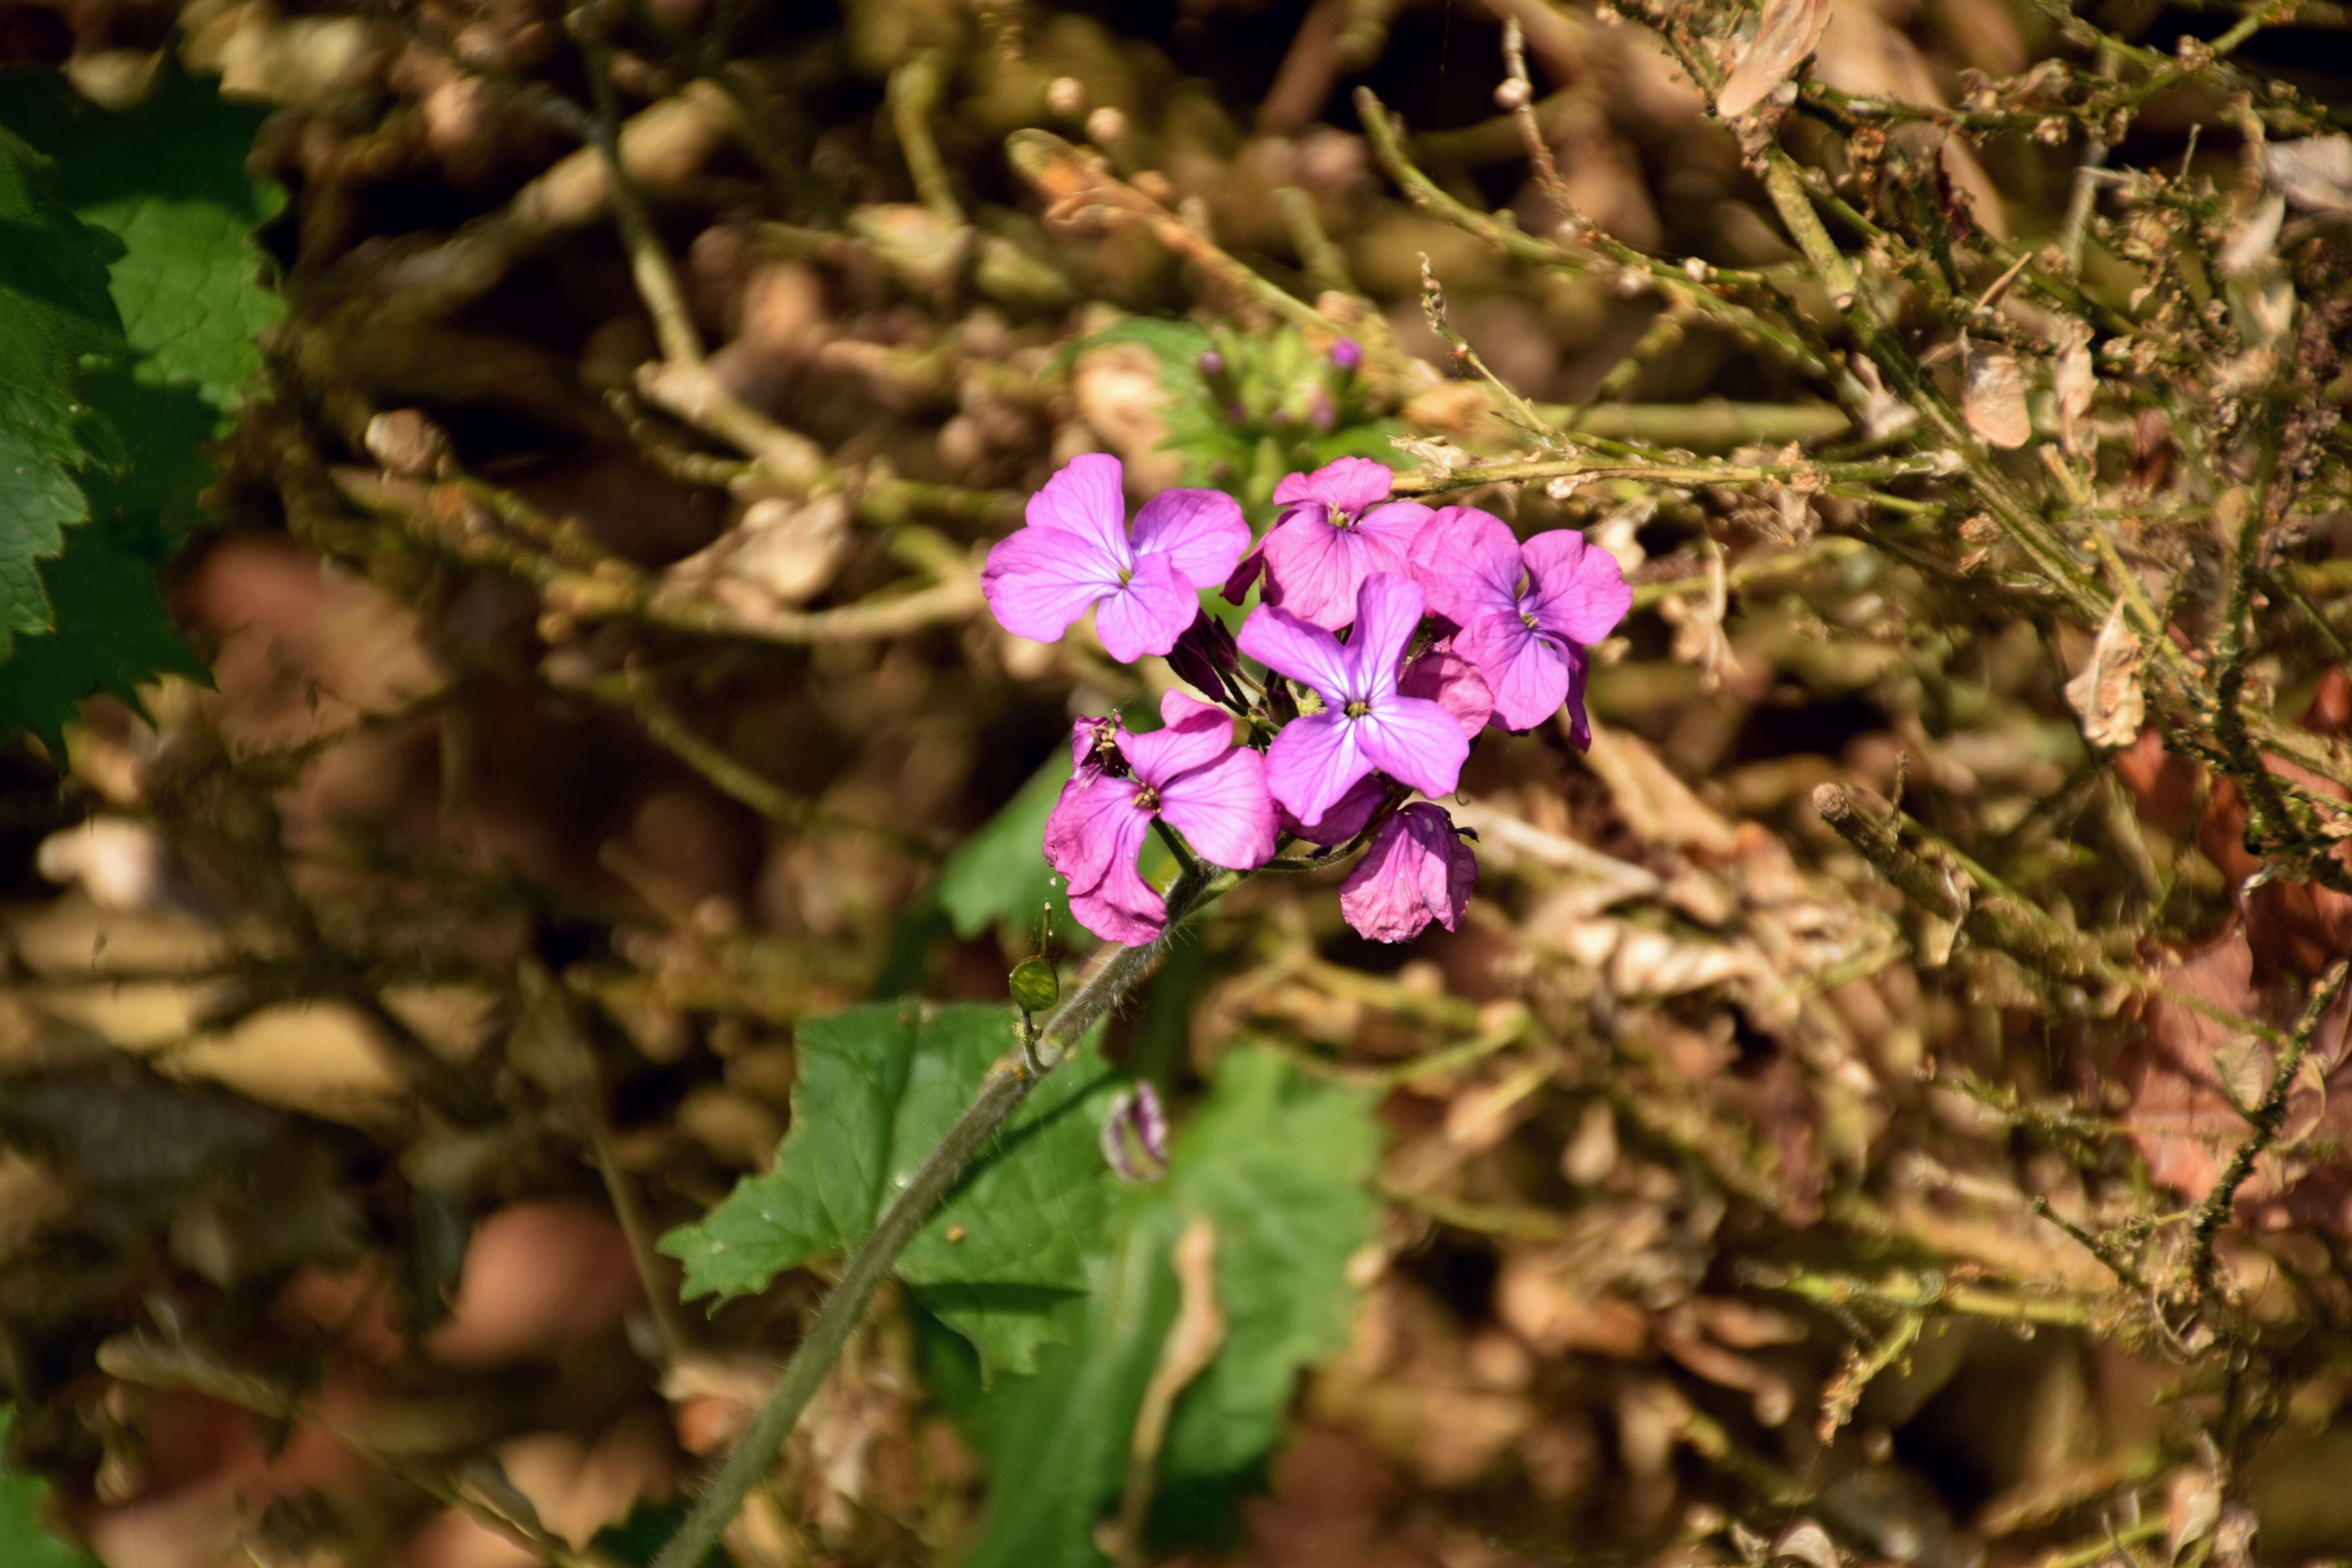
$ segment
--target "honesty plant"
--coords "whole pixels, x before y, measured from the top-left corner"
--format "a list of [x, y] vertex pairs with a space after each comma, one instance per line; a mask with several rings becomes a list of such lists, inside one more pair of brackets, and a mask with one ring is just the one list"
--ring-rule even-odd
[[[1613, 558], [1565, 529], [1520, 542], [1502, 520], [1475, 509], [1388, 501], [1389, 469], [1351, 458], [1280, 481], [1281, 519], [1244, 561], [1248, 534], [1236, 502], [1214, 490], [1169, 490], [1144, 504], [1129, 536], [1116, 458], [1076, 458], [1030, 500], [1027, 526], [992, 550], [983, 582], [999, 622], [1014, 635], [1055, 641], [1091, 606], [1104, 647], [1122, 662], [1157, 652], [1210, 700], [1171, 691], [1161, 700], [1162, 729], [1136, 734], [1113, 717], [1078, 719], [1072, 733], [1074, 772], [1046, 825], [1044, 855], [1068, 881], [1072, 915], [1097, 937], [1139, 947], [1165, 929], [1167, 904], [1137, 868], [1143, 837], [1155, 827], [1183, 853], [1213, 866], [1245, 872], [1274, 860], [1285, 837], [1314, 846], [1317, 865], [1365, 851], [1341, 888], [1341, 911], [1358, 932], [1379, 942], [1409, 941], [1433, 921], [1455, 929], [1476, 873], [1465, 834], [1433, 799], [1453, 793], [1477, 735], [1490, 724], [1528, 731], [1567, 708], [1571, 740], [1590, 743], [1583, 698], [1589, 647], [1607, 636], [1630, 607], [1632, 593]], [[1262, 573], [1265, 589], [1235, 637], [1200, 605], [1197, 590], [1221, 583], [1236, 603]]]

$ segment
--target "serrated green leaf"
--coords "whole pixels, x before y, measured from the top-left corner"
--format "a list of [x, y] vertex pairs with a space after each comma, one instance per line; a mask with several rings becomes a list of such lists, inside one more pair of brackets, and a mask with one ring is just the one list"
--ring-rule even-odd
[[[215, 475], [206, 448], [222, 435], [262, 363], [257, 334], [282, 314], [282, 304], [260, 284], [265, 265], [253, 231], [283, 205], [282, 192], [245, 171], [253, 135], [267, 111], [222, 100], [211, 84], [185, 77], [171, 67], [140, 105], [113, 113], [82, 101], [54, 72], [9, 71], [0, 97], [10, 145], [45, 150], [50, 198], [69, 210], [102, 263], [110, 338], [83, 342], [75, 353], [100, 362], [80, 369], [76, 447], [44, 471], [21, 463], [0, 468], [0, 738], [26, 728], [60, 755], [62, 729], [87, 696], [104, 690], [130, 699], [137, 684], [171, 671], [203, 677], [205, 668], [173, 630], [153, 577], [176, 543], [171, 531], [198, 521], [197, 495]], [[45, 475], [47, 509], [10, 519], [5, 489], [11, 471]], [[57, 529], [91, 516], [110, 527], [109, 538], [66, 545]], [[0, 458], [5, 458], [8, 390], [16, 385], [0, 342]], [[4, 260], [0, 260], [0, 323], [8, 318]], [[40, 634], [8, 651], [9, 631]]]
[[212, 81], [188, 76], [168, 63], [143, 100], [120, 111], [103, 110], [75, 95], [58, 79], [14, 73], [9, 124], [48, 153], [58, 167], [58, 195], [79, 218], [117, 236], [123, 252], [110, 267], [110, 287], [142, 384], [188, 386], [215, 412], [233, 412], [262, 366], [258, 335], [283, 316], [283, 302], [263, 286], [264, 258], [253, 235], [282, 209], [285, 194], [272, 182], [254, 179], [246, 169], [254, 137], [269, 112], [265, 106], [225, 100]]
[[[1009, 1007], [971, 1005], [940, 1007], [906, 1003], [866, 1006], [802, 1026], [791, 1128], [772, 1173], [748, 1177], [698, 1224], [670, 1232], [660, 1247], [685, 1263], [687, 1297], [752, 1293], [810, 1258], [846, 1254], [865, 1239], [881, 1210], [971, 1101], [988, 1068], [1015, 1045]], [[1101, 1247], [1110, 1192], [1098, 1149], [1098, 1130], [1113, 1080], [1089, 1058], [1051, 1077], [1007, 1121], [994, 1148], [966, 1176], [947, 1205], [900, 1257], [897, 1271], [929, 1309], [973, 1342], [989, 1371], [1029, 1369], [1039, 1347], [1059, 1337], [1053, 1309], [1086, 1286], [1086, 1258]]]
[[46, 632], [56, 624], [36, 564], [62, 550], [66, 529], [88, 518], [88, 503], [74, 476], [90, 456], [86, 431], [96, 420], [79, 390], [81, 358], [119, 354], [124, 343], [104, 268], [111, 247], [101, 234], [81, 226], [57, 195], [55, 168], [29, 144], [0, 125], [0, 658], [5, 658], [16, 634]]
[[65, 756], [63, 727], [90, 693], [106, 692], [135, 704], [137, 686], [166, 672], [205, 679], [208, 670], [174, 631], [155, 576], [161, 554], [152, 545], [142, 550], [129, 526], [104, 521], [71, 530], [62, 555], [39, 566], [60, 630], [17, 637], [13, 653], [0, 664], [0, 736], [26, 729], [42, 741], [55, 759]]
[[1378, 1205], [1368, 1188], [1381, 1138], [1366, 1096], [1302, 1078], [1272, 1054], [1245, 1048], [1224, 1058], [1206, 1102], [1176, 1141], [1163, 1182], [1129, 1189], [1115, 1218], [1112, 1242], [1090, 1262], [1091, 1292], [1059, 1313], [1069, 1342], [1043, 1352], [1037, 1373], [981, 1386], [950, 1357], [934, 1357], [932, 1382], [942, 1401], [966, 1422], [990, 1467], [992, 1504], [987, 1528], [966, 1568], [1097, 1568], [1094, 1530], [1119, 1495], [1135, 1416], [1178, 1307], [1171, 1254], [1187, 1222], [1203, 1214], [1216, 1225], [1216, 1293], [1228, 1330], [1218, 1357], [1179, 1397], [1159, 1465], [1160, 1518], [1192, 1536], [1215, 1533], [1203, 1499], [1230, 1496], [1277, 1442], [1298, 1371], [1344, 1347], [1356, 1301], [1345, 1265], [1370, 1236]]
[[1073, 770], [1066, 746], [1056, 746], [1052, 755], [1006, 805], [964, 841], [944, 865], [932, 889], [933, 900], [946, 912], [959, 939], [969, 940], [1007, 923], [1018, 926], [1033, 923], [1050, 898], [1054, 901], [1055, 929], [1071, 930], [1066, 906], [1042, 851], [1045, 825]]
[[14, 1411], [0, 1405], [0, 1563], [9, 1568], [96, 1568], [89, 1557], [60, 1541], [43, 1525], [40, 1515], [47, 1488], [39, 1481], [12, 1474], [4, 1464]]

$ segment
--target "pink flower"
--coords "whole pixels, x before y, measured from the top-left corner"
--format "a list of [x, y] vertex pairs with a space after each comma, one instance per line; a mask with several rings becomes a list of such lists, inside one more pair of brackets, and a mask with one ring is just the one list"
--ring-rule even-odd
[[1376, 775], [1367, 774], [1325, 811], [1319, 821], [1312, 825], [1301, 823], [1286, 810], [1277, 810], [1281, 831], [1310, 843], [1330, 847], [1346, 844], [1362, 831], [1376, 812], [1389, 798], [1389, 786]]
[[1353, 611], [1354, 629], [1348, 644], [1285, 609], [1260, 606], [1244, 624], [1238, 639], [1241, 651], [1320, 694], [1323, 710], [1291, 721], [1275, 739], [1266, 755], [1267, 779], [1276, 802], [1311, 828], [1375, 768], [1427, 795], [1441, 795], [1454, 789], [1469, 744], [1456, 719], [1436, 701], [1402, 694], [1398, 665], [1423, 615], [1424, 593], [1412, 580], [1390, 573], [1374, 573], [1363, 579]]
[[1437, 643], [1405, 667], [1398, 687], [1404, 695], [1433, 700], [1455, 716], [1465, 736], [1474, 738], [1486, 724], [1494, 710], [1493, 698], [1479, 669], [1453, 648], [1453, 638]]
[[1341, 885], [1340, 906], [1349, 924], [1370, 940], [1391, 942], [1406, 941], [1421, 932], [1433, 918], [1449, 931], [1456, 929], [1476, 876], [1475, 858], [1445, 812], [1434, 804], [1420, 802], [1409, 805], [1381, 826], [1362, 858]]
[[1092, 453], [1075, 458], [1028, 500], [1025, 526], [992, 548], [982, 576], [983, 592], [999, 622], [1012, 634], [1042, 641], [1055, 641], [1089, 608], [1097, 608], [1097, 631], [1106, 650], [1121, 662], [1169, 651], [1200, 609], [1196, 590], [1223, 582], [1249, 542], [1248, 525], [1232, 497], [1208, 489], [1167, 489], [1143, 505], [1128, 531], [1119, 459]]
[[1262, 560], [1267, 581], [1261, 603], [1279, 606], [1324, 629], [1338, 631], [1349, 624], [1361, 584], [1371, 572], [1409, 573], [1408, 549], [1432, 514], [1427, 507], [1404, 500], [1382, 505], [1393, 479], [1386, 465], [1362, 458], [1342, 458], [1309, 474], [1290, 474], [1278, 482], [1273, 500], [1285, 512], [1256, 551], [1225, 584], [1226, 598], [1239, 604]]
[[1582, 705], [1588, 647], [1607, 636], [1631, 607], [1632, 592], [1614, 559], [1573, 531], [1554, 531], [1520, 543], [1501, 520], [1474, 508], [1446, 508], [1413, 542], [1412, 568], [1427, 590], [1430, 608], [1460, 626], [1452, 647], [1476, 666], [1491, 691], [1495, 716], [1507, 728], [1522, 731], [1540, 724], [1565, 703], [1572, 704], [1572, 732], [1578, 745], [1589, 743], [1589, 724]]
[[1097, 721], [1080, 721], [1072, 738], [1077, 770], [1049, 816], [1045, 836], [1045, 858], [1067, 879], [1072, 914], [1088, 931], [1132, 946], [1152, 941], [1166, 924], [1166, 903], [1137, 870], [1137, 853], [1155, 816], [1177, 830], [1196, 853], [1215, 865], [1246, 870], [1272, 858], [1276, 842], [1276, 815], [1266, 788], [1265, 758], [1254, 751], [1234, 747], [1232, 720], [1220, 709], [1173, 690], [1161, 699], [1162, 729], [1141, 735], [1113, 728], [1108, 749], [1096, 747]]

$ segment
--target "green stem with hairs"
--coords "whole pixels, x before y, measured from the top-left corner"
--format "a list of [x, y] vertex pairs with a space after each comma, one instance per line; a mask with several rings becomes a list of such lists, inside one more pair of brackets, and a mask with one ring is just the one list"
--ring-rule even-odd
[[1160, 936], [1147, 945], [1119, 948], [1108, 954], [1046, 1023], [1036, 1037], [1035, 1071], [1014, 1050], [989, 1072], [977, 1094], [876, 1225], [825, 1300], [776, 1384], [676, 1533], [655, 1561], [654, 1568], [698, 1568], [761, 1478], [838, 1357], [898, 1258], [929, 1221], [999, 1128], [1044, 1078], [1075, 1053], [1075, 1042], [1149, 973], [1181, 921], [1215, 896], [1223, 879], [1196, 862], [1186, 868], [1167, 894], [1168, 921]]

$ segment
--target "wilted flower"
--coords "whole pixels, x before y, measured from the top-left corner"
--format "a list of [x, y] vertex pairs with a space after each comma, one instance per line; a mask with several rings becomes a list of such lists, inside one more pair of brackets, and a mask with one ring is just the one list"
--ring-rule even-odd
[[[1136, 1084], [1132, 1089], [1122, 1089], [1113, 1096], [1100, 1135], [1100, 1148], [1106, 1161], [1121, 1179], [1130, 1181], [1151, 1179], [1163, 1173], [1168, 1163], [1166, 1120], [1154, 1088], [1148, 1081]], [[1136, 1156], [1139, 1150], [1150, 1168], [1139, 1168]]]
[[1300, 822], [1313, 827], [1360, 780], [1376, 768], [1431, 796], [1453, 791], [1470, 745], [1454, 716], [1434, 700], [1403, 695], [1399, 689], [1399, 663], [1423, 615], [1424, 593], [1410, 578], [1377, 572], [1364, 579], [1353, 607], [1354, 632], [1344, 646], [1330, 632], [1283, 609], [1260, 607], [1244, 626], [1237, 641], [1243, 652], [1319, 693], [1324, 709], [1285, 724], [1266, 754], [1266, 776], [1276, 800]]
[[1607, 636], [1631, 607], [1632, 594], [1615, 560], [1573, 531], [1553, 531], [1520, 543], [1501, 520], [1474, 508], [1447, 508], [1413, 544], [1412, 571], [1427, 589], [1430, 607], [1460, 626], [1452, 647], [1476, 666], [1492, 694], [1496, 719], [1513, 731], [1530, 729], [1570, 702], [1575, 742], [1589, 744], [1589, 725], [1581, 700], [1589, 646]]
[[1415, 536], [1433, 514], [1415, 501], [1384, 502], [1392, 483], [1392, 472], [1382, 463], [1360, 458], [1342, 458], [1308, 474], [1290, 474], [1278, 482], [1273, 498], [1284, 513], [1256, 550], [1225, 583], [1225, 597], [1238, 604], [1262, 564], [1267, 579], [1261, 603], [1277, 605], [1328, 631], [1346, 627], [1354, 613], [1359, 588], [1371, 572], [1409, 573], [1408, 552]]
[[1360, 861], [1341, 884], [1340, 909], [1350, 926], [1370, 940], [1392, 942], [1412, 939], [1433, 919], [1449, 931], [1456, 929], [1476, 876], [1475, 858], [1445, 812], [1433, 803], [1419, 802], [1408, 805], [1381, 826]]
[[1199, 610], [1196, 589], [1223, 582], [1249, 542], [1249, 530], [1236, 501], [1221, 492], [1204, 489], [1167, 489], [1143, 505], [1128, 531], [1119, 460], [1105, 454], [1077, 456], [1028, 500], [1025, 526], [992, 547], [982, 577], [985, 595], [1001, 626], [1015, 635], [1042, 641], [1055, 641], [1089, 608], [1097, 608], [1097, 631], [1106, 650], [1121, 662], [1169, 651]]
[[1169, 692], [1160, 702], [1164, 729], [1139, 735], [1115, 728], [1108, 752], [1093, 752], [1096, 766], [1080, 766], [1047, 819], [1044, 847], [1048, 864], [1067, 879], [1072, 916], [1097, 936], [1137, 946], [1154, 939], [1166, 923], [1165, 900], [1140, 877], [1135, 862], [1144, 836], [1155, 816], [1179, 831], [1194, 851], [1213, 864], [1244, 870], [1263, 864], [1274, 852], [1277, 825], [1266, 786], [1265, 760], [1254, 751], [1234, 747], [1232, 721], [1223, 710], [1181, 692]]

